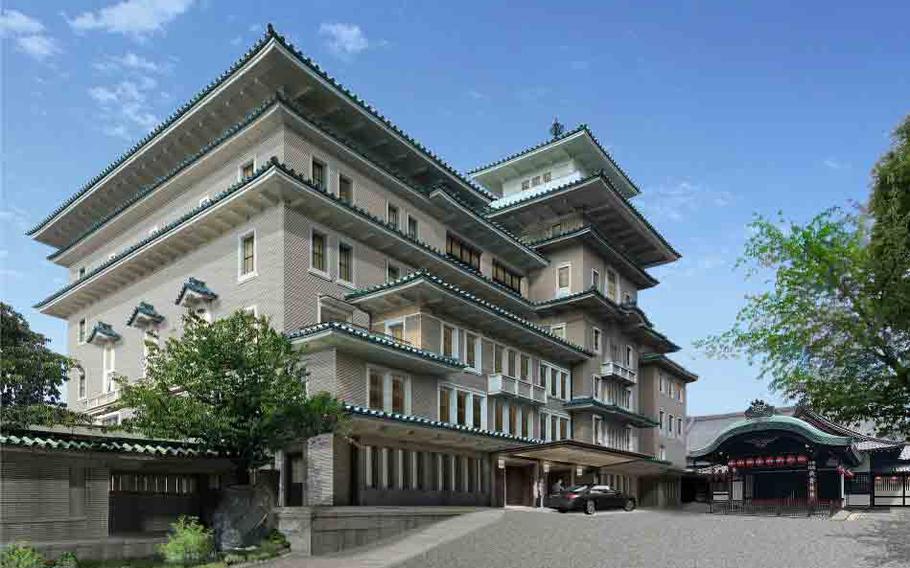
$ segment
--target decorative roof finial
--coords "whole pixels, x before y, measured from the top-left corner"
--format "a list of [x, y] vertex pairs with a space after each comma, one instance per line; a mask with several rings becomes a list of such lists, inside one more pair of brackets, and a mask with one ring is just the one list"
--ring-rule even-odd
[[553, 123], [549, 130], [553, 138], [558, 138], [563, 134], [565, 130], [565, 126], [557, 120], [559, 119], [555, 117]]
[[745, 411], [745, 417], [750, 419], [757, 418], [772, 417], [775, 413], [775, 407], [759, 399], [755, 399], [751, 404], [749, 408]]
[[275, 32], [273, 24], [269, 21], [267, 24], [267, 29], [266, 31], [267, 35], [274, 35]]

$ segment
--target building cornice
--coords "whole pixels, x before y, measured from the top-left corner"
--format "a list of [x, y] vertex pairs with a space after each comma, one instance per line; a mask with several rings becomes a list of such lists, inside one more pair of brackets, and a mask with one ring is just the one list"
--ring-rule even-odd
[[653, 353], [646, 353], [641, 355], [640, 360], [641, 365], [651, 365], [660, 367], [683, 379], [685, 382], [690, 383], [697, 381], [699, 376], [683, 367], [682, 365], [663, 354]]
[[659, 426], [658, 422], [644, 415], [623, 408], [615, 404], [611, 404], [605, 403], [592, 397], [587, 397], [583, 398], [574, 398], [564, 403], [564, 407], [571, 410], [591, 410], [596, 413], [614, 416], [619, 416], [635, 426], [642, 428], [649, 428]]

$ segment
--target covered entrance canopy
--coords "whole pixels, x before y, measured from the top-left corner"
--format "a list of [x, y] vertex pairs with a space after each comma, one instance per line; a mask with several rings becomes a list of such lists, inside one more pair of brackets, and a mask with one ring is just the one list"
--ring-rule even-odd
[[652, 473], [670, 469], [670, 464], [640, 453], [614, 449], [574, 440], [564, 440], [546, 443], [513, 448], [502, 451], [502, 454], [547, 462], [571, 464], [578, 466], [596, 468], [606, 468], [617, 473]]

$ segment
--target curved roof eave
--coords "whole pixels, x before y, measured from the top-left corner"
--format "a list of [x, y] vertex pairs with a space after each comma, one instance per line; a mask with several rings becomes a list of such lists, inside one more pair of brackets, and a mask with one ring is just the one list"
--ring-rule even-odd
[[828, 434], [801, 420], [787, 416], [775, 415], [770, 417], [745, 419], [737, 422], [722, 430], [708, 446], [691, 451], [689, 455], [694, 458], [703, 457], [716, 451], [724, 442], [737, 435], [752, 432], [771, 430], [780, 430], [800, 435], [818, 444], [832, 446], [850, 446], [852, 442], [851, 438], [847, 437]]

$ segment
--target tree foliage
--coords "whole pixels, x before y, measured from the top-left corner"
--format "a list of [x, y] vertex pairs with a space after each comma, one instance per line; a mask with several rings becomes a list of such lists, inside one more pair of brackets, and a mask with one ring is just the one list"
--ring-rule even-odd
[[193, 440], [203, 448], [227, 454], [235, 464], [241, 482], [246, 480], [248, 471], [269, 462], [269, 453], [302, 438], [337, 430], [344, 424], [342, 404], [325, 392], [308, 396], [306, 386], [306, 372], [300, 356], [285, 336], [272, 328], [267, 319], [240, 311], [211, 323], [190, 315], [185, 319], [183, 336], [169, 338], [161, 350], [151, 344], [145, 378], [132, 383], [122, 378], [116, 379], [121, 389], [120, 406], [134, 411], [124, 425], [152, 437]]
[[763, 376], [770, 376], [772, 388], [848, 424], [871, 419], [880, 432], [910, 436], [910, 196], [910, 121], [906, 121], [897, 129], [894, 148], [882, 158], [873, 173], [873, 193], [868, 213], [828, 209], [803, 225], [757, 217], [751, 224], [752, 233], [737, 267], [746, 267], [748, 276], [773, 272], [769, 290], [747, 297], [730, 330], [695, 343], [712, 356], [746, 355], [751, 362], [759, 362]]
[[0, 412], [0, 422], [5, 429], [23, 428], [30, 425], [73, 424], [86, 423], [88, 419], [79, 414], [67, 410], [62, 400], [61, 386], [68, 378], [68, 372], [76, 364], [73, 360], [48, 348], [49, 339], [43, 335], [30, 329], [28, 322], [8, 304], [0, 302]]

